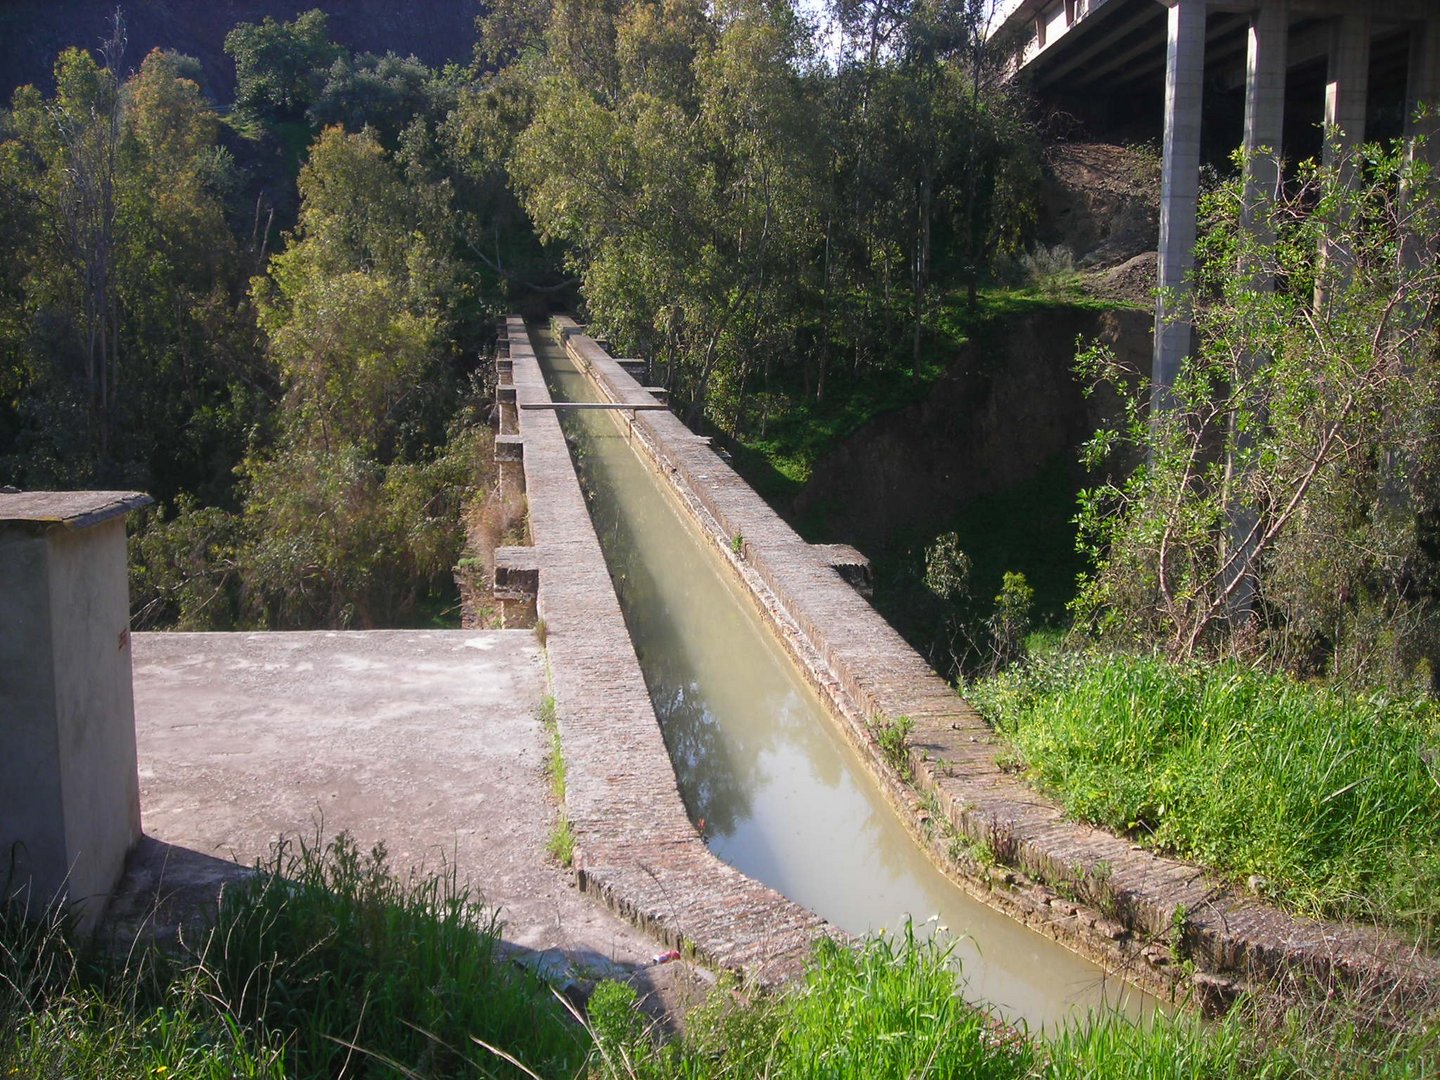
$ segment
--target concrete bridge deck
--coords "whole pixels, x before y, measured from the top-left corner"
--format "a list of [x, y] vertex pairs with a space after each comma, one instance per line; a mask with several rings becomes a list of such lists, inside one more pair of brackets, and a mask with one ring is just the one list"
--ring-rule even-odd
[[135, 707], [145, 839], [131, 858], [128, 875], [110, 912], [122, 942], [142, 927], [164, 939], [203, 913], [222, 885], [241, 876], [280, 837], [303, 838], [348, 831], [364, 850], [383, 840], [394, 872], [452, 867], [487, 904], [500, 910], [509, 947], [559, 981], [630, 977], [644, 992], [658, 991], [666, 1007], [682, 1007], [700, 992], [687, 965], [651, 966], [658, 942], [574, 890], [569, 874], [545, 853], [554, 813], [543, 768], [549, 741], [536, 714], [547, 688], [543, 652], [531, 631], [378, 631], [283, 633], [138, 633], [133, 638]]

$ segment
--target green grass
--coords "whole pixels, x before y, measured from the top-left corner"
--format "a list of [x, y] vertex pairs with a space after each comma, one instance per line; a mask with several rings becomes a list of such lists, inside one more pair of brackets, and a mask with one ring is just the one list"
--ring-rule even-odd
[[556, 817], [547, 842], [547, 852], [564, 866], [570, 866], [573, 861], [575, 838], [565, 807], [567, 769], [557, 722], [555, 697], [548, 694], [542, 699], [537, 715], [548, 738], [548, 747], [545, 764], [545, 771], [550, 783], [551, 794], [557, 803]]
[[402, 879], [390, 871], [383, 844], [364, 854], [343, 834], [327, 844], [281, 845], [264, 872], [249, 886], [228, 895], [202, 964], [213, 973], [219, 996], [244, 1025], [286, 1040], [288, 1077], [338, 1076], [348, 1061], [348, 1075], [398, 1075], [383, 1063], [397, 1062], [425, 1076], [519, 1075], [480, 1048], [473, 1038], [506, 1047], [548, 1074], [569, 1074], [584, 1057], [586, 1044], [542, 982], [497, 954], [500, 926], [496, 911], [479, 905], [457, 881], [454, 867]]
[[99, 964], [73, 945], [59, 920], [25, 921], [18, 911], [0, 909], [0, 1078], [62, 1077], [69, 1078], [151, 1077], [160, 1080], [228, 1080], [232, 1078], [280, 1080], [285, 1074], [280, 1043], [242, 1028], [212, 996], [213, 985], [202, 968], [184, 968], [141, 950], [121, 963]]
[[1093, 1016], [1051, 1036], [1033, 1039], [1018, 1038], [963, 1003], [955, 993], [956, 969], [947, 944], [918, 940], [909, 928], [899, 938], [871, 938], [852, 949], [827, 941], [818, 943], [801, 983], [782, 994], [756, 995], [720, 990], [688, 1020], [682, 1039], [659, 1043], [634, 1007], [635, 991], [616, 984], [601, 985], [590, 1004], [590, 1024], [596, 1044], [590, 1075], [612, 1080], [646, 1080], [768, 1077], [772, 1080], [910, 1080], [914, 1078], [981, 1080], [1222, 1080], [1261, 1077], [1277, 1080], [1434, 1077], [1440, 1065], [1440, 1035], [1420, 1017], [1412, 1029], [1401, 1032], [1360, 1031], [1341, 1011], [1331, 1017], [1310, 1009], [1276, 1016], [1248, 1000], [1219, 1023], [1205, 1023], [1180, 1013], [1137, 1025], [1115, 1015]]
[[497, 950], [500, 925], [494, 912], [477, 904], [457, 883], [453, 869], [401, 878], [390, 872], [382, 846], [363, 854], [345, 834], [326, 844], [283, 844], [250, 882], [226, 892], [214, 931], [191, 952], [172, 957], [138, 945], [121, 962], [90, 955], [70, 944], [61, 926], [28, 924], [12, 915], [0, 922], [0, 1077], [258, 1078], [524, 1076], [476, 1044], [471, 1036], [504, 1046], [552, 1076], [574, 1076], [584, 1062], [589, 1042], [537, 977], [508, 962]]
[[1026, 1075], [1034, 1053], [1024, 1042], [998, 1040], [984, 1016], [965, 1005], [955, 994], [955, 973], [946, 947], [917, 939], [909, 930], [899, 939], [873, 938], [854, 950], [827, 940], [818, 943], [801, 985], [786, 994], [749, 996], [719, 992], [688, 1021], [683, 1039], [658, 1046], [648, 1035], [642, 1017], [633, 1009], [634, 991], [614, 984], [600, 987], [591, 1003], [590, 1019], [597, 1045], [596, 1072], [604, 1078], [747, 1078], [857, 1080], [915, 1077], [1018, 1078]]
[[[1249, 1001], [1217, 1025], [1178, 1016], [1138, 1027], [1114, 1016], [1098, 1017], [1046, 1038], [1028, 1040], [1000, 1027], [956, 996], [957, 969], [947, 941], [918, 939], [913, 930], [848, 946], [819, 942], [801, 980], [777, 994], [724, 982], [688, 1019], [681, 1038], [659, 1041], [627, 985], [601, 983], [590, 1002], [587, 1028], [570, 1023], [538, 980], [496, 956], [494, 917], [470, 904], [448, 874], [394, 878], [379, 851], [365, 856], [343, 836], [330, 844], [282, 848], [251, 888], [229, 902], [208, 947], [178, 960], [137, 948], [122, 962], [95, 960], [74, 949], [60, 927], [0, 919], [0, 1077], [141, 1078], [148, 1080], [281, 1080], [286, 1077], [532, 1077], [605, 1080], [754, 1078], [1034, 1080], [1269, 1077], [1273, 1080], [1434, 1077], [1440, 1058], [1440, 1028], [1423, 1015], [1402, 1032], [1364, 1031], [1333, 1005], [1275, 1016]], [[482, 1050], [481, 1039], [507, 1056]]]
[[1153, 659], [1061, 657], [969, 686], [966, 694], [1009, 741], [1033, 781], [1056, 796], [1073, 816], [1132, 836], [1148, 846], [1194, 860], [1300, 914], [1374, 921], [1410, 935], [1431, 948], [1440, 942], [1440, 709], [1432, 701], [1357, 695], [1235, 665], [1178, 667]]

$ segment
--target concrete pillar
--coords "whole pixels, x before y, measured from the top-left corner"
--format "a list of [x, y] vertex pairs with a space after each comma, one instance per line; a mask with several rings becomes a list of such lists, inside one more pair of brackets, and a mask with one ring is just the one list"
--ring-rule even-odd
[[151, 500], [133, 492], [38, 492], [0, 494], [0, 886], [36, 915], [56, 904], [68, 905], [83, 933], [94, 927], [122, 873], [126, 855], [141, 833], [131, 672], [125, 514]]
[[1169, 391], [1191, 346], [1191, 325], [1184, 313], [1195, 246], [1205, 42], [1206, 0], [1169, 0], [1168, 35], [1158, 268], [1158, 285], [1162, 291], [1156, 307], [1152, 407], [1162, 408], [1169, 402]]
[[1253, 230], [1265, 227], [1257, 210], [1264, 200], [1273, 199], [1279, 181], [1279, 161], [1283, 132], [1288, 26], [1288, 10], [1283, 0], [1268, 0], [1252, 15], [1249, 27], [1243, 148], [1246, 161], [1244, 208], [1246, 226]]
[[[1407, 97], [1406, 138], [1412, 142], [1412, 155], [1417, 153], [1433, 167], [1440, 168], [1440, 14], [1416, 26], [1412, 32]], [[1423, 146], [1416, 148], [1413, 143], [1417, 136], [1424, 136]], [[1426, 114], [1422, 119], [1416, 116], [1422, 108]]]
[[[1370, 13], [1367, 5], [1361, 10], [1349, 11], [1335, 18], [1332, 24], [1327, 69], [1324, 122], [1326, 127], [1323, 163], [1327, 168], [1338, 168], [1341, 182], [1348, 186], [1354, 182], [1357, 173], [1347, 152], [1364, 140], [1368, 84], [1370, 41]], [[1335, 237], [1322, 241], [1320, 274], [1317, 280], [1314, 301], [1317, 312], [1326, 310], [1328, 288], [1338, 277], [1341, 287], [1354, 257]]]
[[[1428, 165], [1431, 173], [1428, 183], [1440, 187], [1440, 131], [1440, 15], [1417, 25], [1412, 31], [1409, 61], [1405, 135], [1410, 161], [1421, 161]], [[1401, 260], [1412, 270], [1418, 269], [1425, 259], [1424, 239], [1411, 233], [1406, 235]], [[1408, 181], [1400, 195], [1402, 213], [1412, 194]]]
[[1324, 121], [1327, 129], [1336, 128], [1342, 133], [1338, 147], [1332, 139], [1327, 139], [1324, 161], [1328, 165], [1334, 164], [1336, 150], [1355, 145], [1364, 140], [1367, 101], [1370, 47], [1370, 13], [1367, 5], [1356, 5], [1356, 9], [1335, 18], [1332, 24], [1327, 70]]
[[[1279, 184], [1279, 158], [1283, 133], [1288, 17], [1287, 5], [1281, 0], [1267, 0], [1252, 15], [1249, 27], [1243, 151], [1245, 159], [1242, 223], [1262, 248], [1275, 240], [1269, 212]], [[1229, 557], [1224, 583], [1229, 598], [1227, 608], [1231, 619], [1238, 622], [1253, 615], [1255, 591], [1252, 535], [1257, 518], [1252, 508], [1227, 498]], [[1235, 452], [1226, 461], [1226, 491], [1241, 481], [1236, 460], [1252, 443], [1248, 433], [1235, 429], [1232, 415], [1232, 437]], [[1254, 264], [1236, 267], [1258, 291], [1273, 289], [1273, 277]], [[1268, 360], [1264, 356], [1246, 355], [1243, 362], [1252, 371]]]

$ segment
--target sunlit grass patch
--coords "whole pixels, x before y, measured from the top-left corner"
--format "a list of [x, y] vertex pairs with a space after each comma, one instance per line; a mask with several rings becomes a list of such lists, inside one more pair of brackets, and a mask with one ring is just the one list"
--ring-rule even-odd
[[1151, 847], [1194, 859], [1300, 914], [1376, 921], [1410, 933], [1433, 948], [1440, 932], [1440, 708], [1432, 701], [1357, 694], [1261, 673], [1234, 663], [1180, 667], [1149, 658], [1059, 658], [970, 686], [966, 694], [1009, 740], [1035, 782], [1055, 795], [1075, 817], [1130, 835]]

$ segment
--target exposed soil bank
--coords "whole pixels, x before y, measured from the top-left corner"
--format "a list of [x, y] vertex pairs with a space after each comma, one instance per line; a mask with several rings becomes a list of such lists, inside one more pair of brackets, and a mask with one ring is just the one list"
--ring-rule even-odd
[[937, 531], [975, 498], [1004, 491], [1035, 477], [1057, 454], [1070, 456], [1114, 409], [1114, 398], [1103, 393], [1087, 397], [1072, 371], [1077, 341], [1098, 341], [1113, 348], [1121, 360], [1148, 370], [1152, 314], [1132, 309], [1101, 311], [1061, 307], [1013, 320], [965, 348], [924, 400], [877, 418], [836, 447], [820, 461], [793, 505], [797, 519], [823, 521], [827, 534], [871, 552], [899, 532], [930, 528]]

